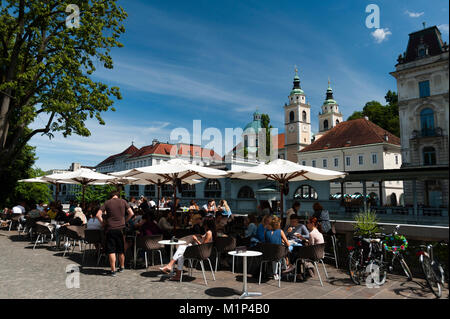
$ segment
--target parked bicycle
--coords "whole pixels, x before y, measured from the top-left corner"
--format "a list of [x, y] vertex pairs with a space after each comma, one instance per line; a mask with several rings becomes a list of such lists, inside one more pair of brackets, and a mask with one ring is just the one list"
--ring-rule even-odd
[[[395, 228], [393, 233], [389, 234], [383, 234], [384, 239], [382, 241], [383, 253], [379, 258], [371, 260], [370, 265], [370, 272], [373, 273], [376, 269], [376, 275], [373, 275], [372, 278], [375, 284], [379, 285], [383, 285], [386, 281], [387, 271], [392, 272], [394, 268], [395, 261], [398, 260], [400, 265], [409, 281], [413, 279], [412, 273], [405, 260], [403, 253], [406, 249], [408, 245], [408, 242], [405, 236], [398, 233], [400, 226], [398, 224]], [[386, 257], [387, 253], [392, 254], [392, 258], [388, 262]]]
[[[382, 253], [383, 249], [381, 245], [381, 240], [379, 237], [380, 234], [374, 233], [370, 230], [367, 236], [358, 235], [353, 238], [354, 240], [355, 246], [348, 247], [349, 253], [349, 261], [348, 265], [349, 269], [349, 274], [351, 279], [355, 284], [360, 285], [363, 280], [365, 279], [369, 265], [378, 263], [377, 260], [382, 260]], [[356, 229], [356, 233], [358, 233], [360, 229]], [[375, 228], [371, 229], [374, 230]]]
[[[442, 296], [442, 288], [444, 285], [444, 270], [438, 259], [434, 256], [433, 251], [433, 244], [427, 245], [420, 245], [421, 250], [417, 254], [419, 257], [419, 261], [429, 287], [432, 291], [435, 296], [439, 298]], [[437, 245], [443, 245], [447, 246], [447, 243], [441, 242]]]

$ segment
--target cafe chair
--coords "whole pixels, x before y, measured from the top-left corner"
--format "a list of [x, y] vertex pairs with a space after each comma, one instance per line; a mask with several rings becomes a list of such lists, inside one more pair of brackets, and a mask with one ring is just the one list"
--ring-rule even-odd
[[97, 245], [97, 250], [96, 248], [97, 256], [97, 265], [98, 265], [100, 258], [99, 259], [101, 252], [101, 246], [104, 242], [104, 239], [103, 230], [95, 229], [86, 229], [84, 232], [84, 238], [85, 246], [83, 252], [82, 263], [84, 262], [87, 246], [88, 244], [91, 248], [92, 245]]
[[[330, 258], [328, 259], [334, 260], [335, 264], [337, 269], [339, 269], [338, 259], [337, 248], [337, 239], [334, 233], [330, 235], [325, 234], [323, 235], [326, 243], [328, 243], [327, 248], [325, 251], [325, 258]], [[331, 243], [331, 247], [329, 247], [329, 243]], [[333, 250], [329, 252], [327, 250]]]
[[137, 237], [136, 247], [138, 251], [140, 249], [144, 250], [145, 261], [146, 269], [148, 269], [148, 263], [147, 252], [151, 252], [152, 260], [152, 265], [154, 265], [154, 252], [156, 251], [159, 253], [160, 257], [160, 264], [163, 265], [162, 252], [164, 250], [165, 246], [158, 243], [159, 241], [163, 240], [163, 236], [162, 234], [160, 235], [150, 235], [141, 237]]
[[[217, 237], [215, 241], [214, 246], [216, 254], [215, 268], [215, 272], [217, 272], [217, 270], [220, 254], [225, 253], [232, 251], [236, 249], [236, 238], [230, 236], [228, 237]], [[234, 262], [235, 258], [233, 255], [232, 264], [232, 273], [234, 273]]]
[[278, 287], [281, 287], [281, 271], [283, 258], [287, 255], [287, 247], [277, 244], [265, 243], [261, 243], [263, 244], [258, 245], [258, 249], [263, 253], [261, 262], [260, 266], [259, 279], [259, 285], [261, 284], [262, 270], [262, 266], [270, 262], [276, 262], [276, 267], [275, 271], [279, 276], [278, 283]]
[[294, 246], [293, 251], [294, 256], [296, 256], [295, 267], [294, 282], [296, 282], [298, 262], [304, 263], [305, 261], [309, 261], [313, 263], [320, 281], [322, 288], [323, 284], [319, 270], [318, 266], [318, 262], [321, 262], [327, 279], [328, 279], [328, 276], [323, 259], [325, 256], [325, 244], [316, 244], [318, 245], [302, 246]]
[[[206, 280], [204, 263], [205, 260], [208, 260], [210, 267], [213, 279], [215, 281], [215, 277], [213, 268], [211, 263], [210, 258], [213, 248], [214, 243], [210, 243], [188, 246], [185, 251], [183, 257], [184, 255], [184, 261], [188, 260], [190, 265], [189, 270], [190, 276], [192, 276], [192, 261], [199, 261], [201, 266], [203, 276], [206, 286], [208, 281]], [[180, 281], [181, 283], [183, 276], [183, 272], [181, 272]]]
[[34, 251], [36, 246], [39, 242], [42, 243], [43, 244], [46, 237], [46, 236], [50, 236], [52, 242], [53, 238], [53, 231], [51, 227], [47, 224], [43, 222], [36, 222], [36, 226], [35, 230], [37, 235], [38, 235], [34, 245], [33, 248]]
[[[73, 241], [73, 245], [72, 252], [73, 254], [76, 244], [76, 242], [78, 242], [80, 249], [80, 253], [82, 250], [82, 241], [84, 241], [85, 233], [85, 226], [78, 226], [71, 225], [64, 227], [63, 232], [63, 233], [66, 238], [66, 241], [64, 242], [68, 243], [70, 239], [71, 240]], [[68, 249], [68, 245], [65, 245], [65, 250], [63, 254], [63, 258], [64, 257]]]

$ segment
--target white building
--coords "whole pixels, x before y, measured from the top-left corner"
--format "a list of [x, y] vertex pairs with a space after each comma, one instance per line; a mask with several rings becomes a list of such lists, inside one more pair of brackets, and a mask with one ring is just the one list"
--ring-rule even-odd
[[[403, 167], [444, 166], [448, 166], [449, 142], [448, 138], [449, 130], [449, 49], [447, 44], [442, 40], [440, 30], [434, 26], [409, 34], [409, 39], [405, 54], [399, 56], [395, 71], [389, 73], [397, 79], [397, 85], [399, 105], [400, 129]], [[418, 204], [427, 207], [437, 207], [441, 206], [448, 207], [448, 180], [405, 181], [405, 204], [413, 205], [413, 192], [418, 195]]]

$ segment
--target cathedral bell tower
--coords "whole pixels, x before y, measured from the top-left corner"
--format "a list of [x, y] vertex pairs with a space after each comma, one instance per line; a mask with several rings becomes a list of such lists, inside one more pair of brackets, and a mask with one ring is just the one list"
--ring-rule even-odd
[[319, 133], [315, 134], [315, 139], [319, 138], [327, 131], [334, 127], [343, 121], [343, 115], [339, 112], [339, 108], [338, 103], [334, 100], [333, 95], [333, 91], [330, 85], [330, 81], [328, 79], [328, 87], [326, 93], [326, 98], [321, 108], [323, 110], [319, 114]]
[[284, 107], [285, 117], [285, 139], [286, 159], [297, 163], [298, 161], [297, 153], [303, 148], [311, 143], [310, 104], [306, 103], [304, 91], [301, 88], [297, 67], [296, 69], [293, 83], [293, 87], [288, 97], [289, 99], [289, 104], [286, 103]]

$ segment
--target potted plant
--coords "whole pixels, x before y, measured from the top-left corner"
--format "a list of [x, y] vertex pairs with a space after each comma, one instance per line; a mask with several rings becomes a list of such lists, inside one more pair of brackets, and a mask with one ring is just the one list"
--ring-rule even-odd
[[356, 223], [354, 225], [355, 235], [366, 236], [370, 236], [368, 235], [381, 231], [378, 227], [378, 220], [376, 215], [376, 211], [369, 208], [365, 211], [361, 211], [353, 217]]

